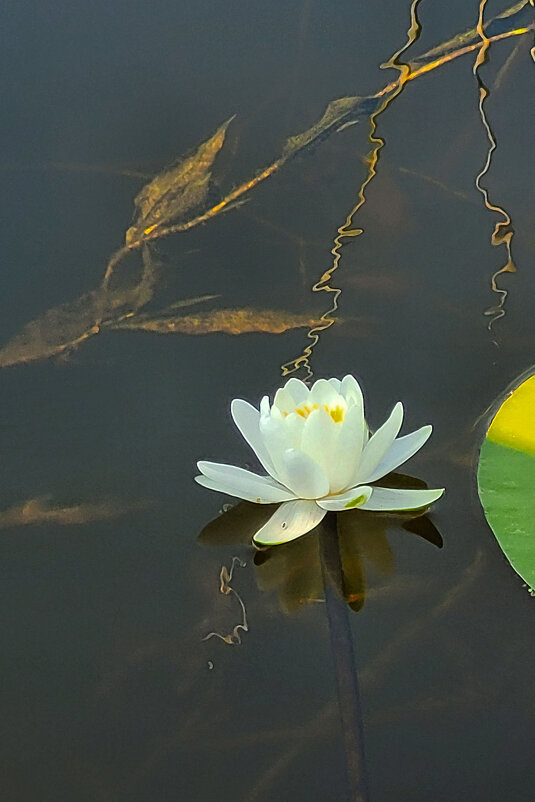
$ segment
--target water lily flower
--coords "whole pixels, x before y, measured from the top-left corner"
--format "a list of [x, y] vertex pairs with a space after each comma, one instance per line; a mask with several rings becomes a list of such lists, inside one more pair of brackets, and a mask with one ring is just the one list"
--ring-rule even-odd
[[442, 495], [443, 489], [424, 490], [377, 487], [371, 484], [394, 470], [417, 452], [429, 438], [433, 427], [429, 425], [398, 438], [403, 418], [403, 406], [399, 401], [384, 424], [371, 435], [365, 420], [363, 397], [358, 381], [350, 374], [341, 379], [318, 379], [311, 388], [296, 378], [291, 378], [276, 393], [272, 405], [267, 395], [262, 399], [259, 410], [244, 400], [234, 399], [230, 408], [234, 422], [268, 474], [262, 476], [235, 466], [204, 461], [197, 462], [201, 475], [195, 477], [197, 482], [207, 488], [258, 504], [281, 504], [254, 536], [254, 542], [264, 545], [285, 543], [303, 535], [318, 525], [329, 510], [339, 512], [356, 508], [375, 511], [404, 511], [427, 507]]

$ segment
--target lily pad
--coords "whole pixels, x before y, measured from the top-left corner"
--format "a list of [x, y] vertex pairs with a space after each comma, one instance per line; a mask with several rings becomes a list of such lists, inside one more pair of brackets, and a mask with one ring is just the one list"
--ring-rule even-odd
[[493, 418], [481, 450], [478, 472], [478, 486], [480, 499], [487, 519], [508, 561], [532, 591], [535, 586], [535, 375], [530, 375], [510, 393]]

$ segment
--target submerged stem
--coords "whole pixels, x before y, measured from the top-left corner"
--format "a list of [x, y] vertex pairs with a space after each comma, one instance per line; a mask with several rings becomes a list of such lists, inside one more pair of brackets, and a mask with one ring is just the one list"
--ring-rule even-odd
[[369, 796], [364, 744], [364, 739], [357, 669], [354, 648], [347, 607], [343, 592], [343, 576], [335, 514], [327, 513], [319, 534], [320, 554], [332, 652], [335, 669], [340, 714], [343, 734], [349, 790], [348, 802], [368, 802]]

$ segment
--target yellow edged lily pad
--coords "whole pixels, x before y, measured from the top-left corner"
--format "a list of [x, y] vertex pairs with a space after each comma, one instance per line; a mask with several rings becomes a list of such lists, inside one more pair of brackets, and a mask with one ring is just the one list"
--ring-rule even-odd
[[478, 471], [478, 487], [480, 499], [487, 519], [509, 563], [527, 584], [530, 590], [535, 587], [535, 374], [521, 382], [508, 396], [494, 416], [481, 449]]

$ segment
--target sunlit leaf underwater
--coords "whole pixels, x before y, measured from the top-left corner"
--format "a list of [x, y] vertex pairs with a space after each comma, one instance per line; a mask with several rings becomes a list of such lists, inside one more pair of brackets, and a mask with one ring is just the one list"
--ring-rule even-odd
[[158, 227], [165, 227], [193, 216], [204, 204], [209, 193], [213, 164], [224, 143], [226, 131], [231, 120], [228, 120], [205, 142], [190, 156], [159, 174], [139, 192], [135, 199], [136, 213], [134, 223], [126, 232], [126, 243], [129, 247], [134, 243], [140, 243], [148, 235], [154, 235]]
[[115, 269], [114, 273], [95, 290], [84, 294], [74, 301], [51, 308], [38, 318], [30, 322], [0, 350], [0, 368], [52, 357], [73, 350], [85, 341], [100, 333], [103, 326], [133, 314], [147, 304], [153, 296], [155, 287], [160, 278], [159, 265], [152, 257], [148, 249], [142, 248], [140, 257], [130, 261], [125, 261]]
[[535, 374], [521, 383], [504, 401], [494, 416], [481, 449], [478, 472], [478, 486], [480, 498], [487, 519], [506, 558], [530, 589], [535, 588]]
[[[471, 52], [485, 53], [491, 43], [513, 36], [521, 36], [533, 30], [533, 23], [514, 28], [531, 0], [523, 0], [495, 17], [404, 64], [399, 57], [418, 39], [419, 27], [416, 15], [417, 0], [411, 6], [411, 23], [406, 43], [385, 65], [398, 70], [399, 77], [374, 94], [367, 96], [346, 96], [331, 101], [321, 117], [304, 131], [287, 138], [277, 158], [254, 175], [211, 204], [210, 189], [217, 189], [212, 175], [214, 164], [224, 144], [231, 117], [193, 151], [159, 173], [139, 191], [135, 199], [134, 221], [125, 234], [125, 244], [110, 257], [100, 287], [74, 300], [50, 309], [29, 323], [0, 350], [0, 367], [48, 358], [73, 350], [106, 328], [128, 328], [170, 333], [187, 329], [189, 334], [216, 331], [237, 333], [253, 331], [279, 333], [298, 327], [307, 327], [309, 341], [301, 355], [283, 365], [283, 372], [287, 374], [304, 367], [310, 373], [308, 361], [321, 333], [332, 326], [341, 290], [331, 286], [330, 281], [338, 266], [345, 238], [359, 235], [363, 231], [353, 225], [353, 218], [365, 202], [365, 189], [375, 175], [383, 139], [375, 135], [377, 118], [401, 92], [405, 84]], [[160, 239], [195, 228], [242, 204], [257, 186], [284, 167], [291, 159], [353, 123], [367, 118], [370, 125], [368, 171], [358, 193], [357, 201], [338, 230], [332, 251], [333, 263], [314, 285], [313, 290], [328, 292], [332, 304], [323, 315], [309, 317], [271, 310], [258, 312], [258, 322], [251, 319], [257, 313], [252, 310], [222, 310], [225, 320], [161, 321], [154, 315], [128, 323], [151, 299], [161, 275], [151, 248]], [[515, 269], [509, 252], [512, 232], [506, 225], [509, 216], [502, 208], [490, 205], [485, 195], [488, 208], [501, 213], [506, 221], [497, 223], [492, 244], [506, 244], [509, 256], [507, 264], [492, 276], [492, 287], [499, 297], [498, 306], [488, 311], [501, 317], [507, 292], [496, 286], [497, 275]], [[141, 251], [142, 270], [128, 261]], [[489, 129], [489, 159], [495, 146]], [[242, 320], [228, 323], [229, 314], [237, 314]], [[281, 315], [276, 323], [272, 317]], [[478, 181], [490, 165], [490, 160]], [[483, 123], [487, 124], [481, 108]]]
[[255, 332], [273, 334], [280, 334], [294, 329], [307, 328], [314, 325], [316, 320], [313, 316], [301, 313], [293, 313], [284, 311], [247, 308], [223, 308], [191, 315], [171, 315], [163, 313], [155, 318], [148, 315], [138, 315], [126, 318], [116, 323], [110, 323], [107, 328], [139, 330], [162, 334], [179, 333], [193, 335], [220, 333], [235, 335]]

